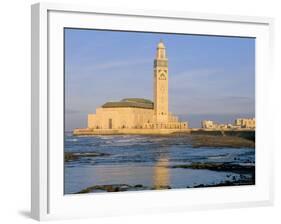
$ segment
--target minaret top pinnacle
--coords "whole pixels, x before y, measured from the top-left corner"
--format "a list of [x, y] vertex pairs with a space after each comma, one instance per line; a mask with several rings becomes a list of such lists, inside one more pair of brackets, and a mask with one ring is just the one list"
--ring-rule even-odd
[[157, 46], [157, 48], [165, 48], [165, 46], [161, 38], [160, 41]]
[[166, 49], [164, 44], [162, 40], [161, 39], [157, 46], [157, 50], [156, 59], [159, 60], [167, 60], [166, 55]]

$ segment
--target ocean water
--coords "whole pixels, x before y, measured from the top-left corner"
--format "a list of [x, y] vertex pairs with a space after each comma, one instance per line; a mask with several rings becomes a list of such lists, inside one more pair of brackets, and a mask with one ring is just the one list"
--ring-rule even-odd
[[[82, 156], [77, 159], [71, 161], [65, 162], [64, 169], [64, 190], [65, 194], [76, 193], [88, 187], [100, 185], [113, 185], [117, 184], [140, 185], [150, 188], [161, 186], [169, 186], [169, 188], [181, 188], [194, 187], [200, 185], [214, 185], [222, 183], [226, 181], [231, 181], [249, 177], [247, 173], [242, 175], [238, 173], [232, 172], [215, 171], [206, 169], [174, 168], [175, 165], [187, 165], [193, 163], [229, 163], [243, 165], [254, 165], [255, 161], [255, 150], [251, 148], [212, 148], [208, 147], [194, 148], [192, 146], [191, 138], [187, 136], [140, 136], [126, 135], [104, 136], [74, 136], [70, 133], [66, 133], [65, 138], [65, 152], [79, 152]], [[94, 157], [86, 156], [87, 152], [103, 153]]]

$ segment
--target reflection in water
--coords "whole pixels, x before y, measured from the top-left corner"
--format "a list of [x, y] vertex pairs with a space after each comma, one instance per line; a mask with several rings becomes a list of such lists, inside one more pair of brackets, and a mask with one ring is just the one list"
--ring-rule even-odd
[[[147, 186], [152, 186], [153, 184], [151, 178], [153, 174], [153, 170], [148, 166], [141, 167], [129, 165], [97, 165], [99, 166], [94, 166], [92, 167], [94, 168], [89, 170], [89, 175], [90, 177], [88, 182], [88, 186], [93, 185], [119, 184], [126, 184], [133, 185], [140, 184]], [[84, 172], [84, 176], [85, 174], [85, 170]]]
[[161, 189], [166, 188], [169, 186], [170, 182], [170, 175], [168, 167], [169, 163], [169, 159], [165, 156], [164, 155], [159, 158], [154, 167], [154, 174], [153, 178], [154, 188], [157, 189]]

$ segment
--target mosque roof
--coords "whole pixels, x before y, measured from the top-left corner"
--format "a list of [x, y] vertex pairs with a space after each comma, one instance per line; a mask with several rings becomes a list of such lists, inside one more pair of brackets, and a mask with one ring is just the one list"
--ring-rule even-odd
[[127, 107], [138, 108], [149, 109], [153, 109], [154, 107], [153, 103], [151, 100], [140, 98], [125, 98], [120, 101], [114, 102], [107, 102], [101, 106], [103, 107], [101, 108], [110, 108]]

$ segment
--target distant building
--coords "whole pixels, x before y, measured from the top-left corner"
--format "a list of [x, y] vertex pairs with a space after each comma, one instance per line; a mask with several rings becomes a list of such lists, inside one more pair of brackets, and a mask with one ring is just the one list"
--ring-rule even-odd
[[217, 123], [211, 120], [203, 120], [201, 123], [203, 129], [244, 129], [242, 128], [249, 129], [255, 129], [255, 118], [250, 119], [248, 118], [240, 118], [235, 120], [234, 124], [223, 124]]
[[207, 129], [214, 129], [216, 125], [214, 121], [208, 120], [204, 120], [201, 122], [202, 128]]
[[203, 120], [201, 123], [202, 128], [207, 129], [225, 129], [229, 128], [229, 125], [231, 124], [220, 124], [215, 122], [211, 120]]
[[254, 129], [255, 127], [255, 118], [239, 118], [235, 120], [235, 125], [240, 127], [241, 128], [247, 128]]
[[228, 124], [217, 124], [216, 128], [219, 129], [228, 129], [228, 127], [229, 129]]

